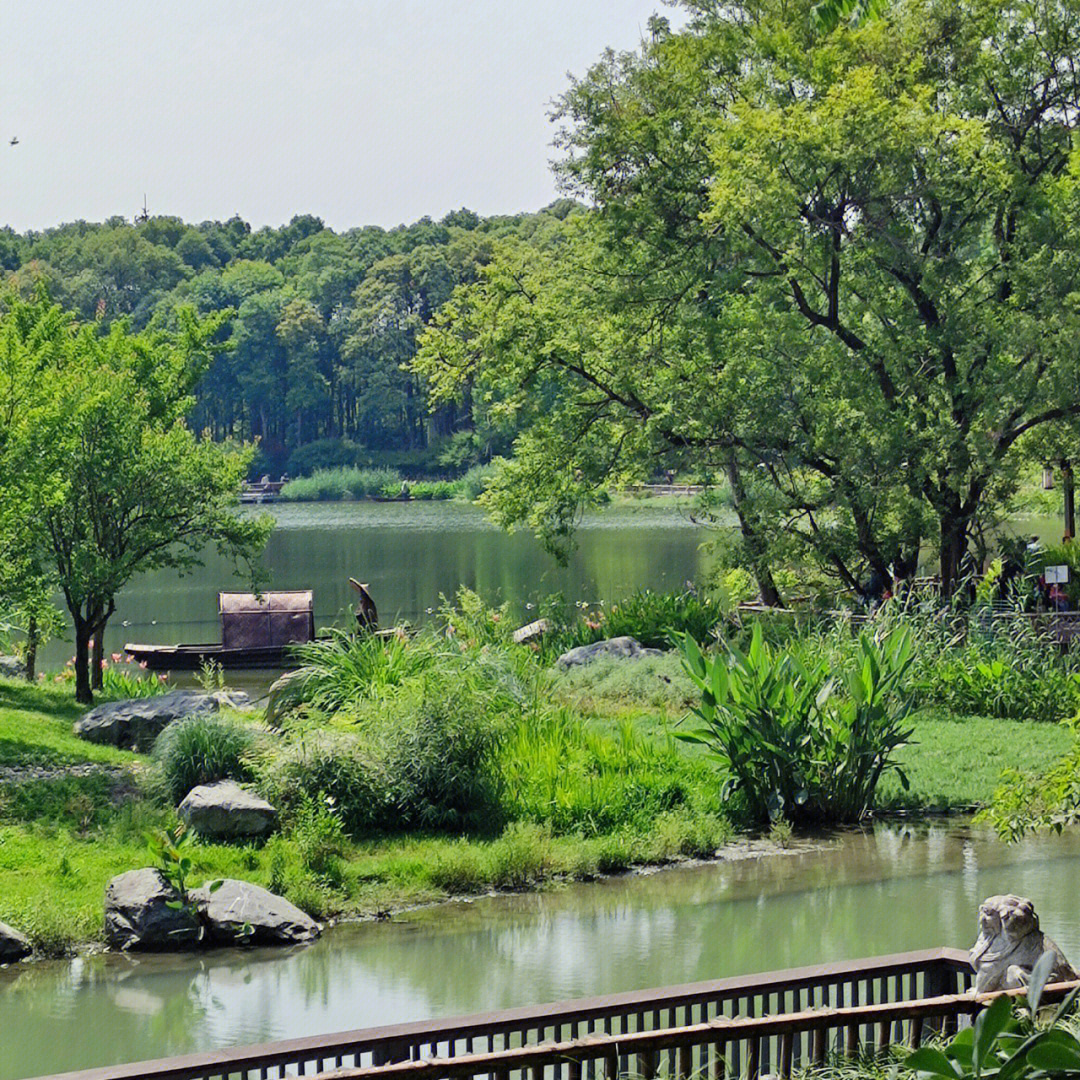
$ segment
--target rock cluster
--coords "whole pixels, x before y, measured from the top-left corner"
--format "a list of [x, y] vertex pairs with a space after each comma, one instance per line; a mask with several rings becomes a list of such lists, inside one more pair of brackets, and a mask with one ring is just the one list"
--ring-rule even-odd
[[267, 836], [275, 828], [278, 813], [271, 804], [254, 793], [242, 788], [232, 780], [222, 780], [214, 783], [197, 786], [188, 793], [178, 807], [178, 815], [191, 828], [203, 836], [224, 839]]
[[89, 711], [74, 724], [75, 735], [90, 741], [145, 752], [149, 750], [157, 736], [170, 723], [190, 716], [218, 712], [221, 705], [216, 695], [189, 690], [178, 690], [152, 697], [104, 703]]
[[570, 649], [558, 657], [556, 663], [559, 668], [565, 669], [590, 663], [597, 659], [606, 657], [630, 659], [661, 654], [661, 650], [642, 647], [637, 640], [629, 636], [621, 636]]
[[189, 892], [186, 905], [178, 906], [178, 895], [157, 869], [144, 868], [123, 873], [109, 881], [105, 895], [105, 931], [109, 946], [122, 950], [173, 950], [191, 948], [201, 944], [216, 944], [243, 941], [255, 944], [298, 944], [314, 940], [322, 932], [318, 924], [294, 905], [257, 885], [228, 878], [212, 889], [210, 883]]
[[170, 950], [188, 948], [198, 943], [202, 936], [200, 924], [192, 910], [174, 906], [177, 896], [171, 885], [156, 868], [141, 868], [118, 875], [108, 882], [105, 893], [105, 936], [110, 945], [120, 949], [147, 949]]

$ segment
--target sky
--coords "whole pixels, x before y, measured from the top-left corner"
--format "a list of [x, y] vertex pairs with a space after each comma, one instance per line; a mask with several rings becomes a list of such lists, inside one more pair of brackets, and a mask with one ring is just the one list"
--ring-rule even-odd
[[101, 0], [4, 0], [0, 7], [0, 222], [23, 232], [78, 219], [97, 221], [117, 213], [130, 219], [142, 208], [195, 222], [239, 215], [254, 225], [280, 225], [299, 213], [314, 213], [336, 230], [367, 224], [390, 226], [466, 206], [484, 215], [540, 209], [559, 195], [550, 171], [553, 131], [548, 106], [568, 85], [568, 72], [582, 75], [606, 48], [636, 48], [651, 14], [659, 9], [677, 21], [659, 0]]

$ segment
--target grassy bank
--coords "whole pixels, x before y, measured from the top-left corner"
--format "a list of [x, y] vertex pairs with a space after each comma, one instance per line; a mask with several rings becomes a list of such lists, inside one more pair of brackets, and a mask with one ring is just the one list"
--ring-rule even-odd
[[[733, 825], [717, 801], [716, 781], [696, 748], [675, 745], [665, 727], [678, 719], [686, 692], [669, 656], [620, 671], [610, 664], [557, 679], [553, 694], [565, 711], [558, 732], [520, 726], [505, 753], [516, 776], [510, 798], [520, 816], [489, 830], [424, 830], [354, 839], [331, 807], [311, 801], [292, 806], [283, 832], [262, 845], [197, 843], [191, 850], [197, 877], [238, 876], [279, 891], [319, 918], [368, 915], [401, 906], [494, 888], [531, 888], [558, 879], [585, 879], [637, 865], [708, 856], [733, 835]], [[101, 939], [103, 886], [111, 876], [149, 862], [145, 833], [175, 824], [175, 812], [151, 782], [155, 769], [149, 758], [83, 742], [70, 733], [78, 711], [64, 690], [0, 681], [0, 766], [55, 769], [84, 763], [108, 768], [91, 775], [0, 782], [0, 919], [24, 930], [43, 954], [58, 954], [76, 943]], [[988, 800], [1004, 763], [1039, 769], [1063, 751], [1069, 739], [1062, 727], [976, 717], [956, 720], [928, 711], [914, 717], [915, 743], [902, 753], [913, 783], [907, 794], [891, 784], [882, 789], [882, 806], [939, 809]], [[269, 736], [251, 716], [231, 718], [262, 738], [289, 741], [289, 733]], [[606, 755], [607, 770], [595, 766]], [[615, 806], [616, 818], [603, 818]]]

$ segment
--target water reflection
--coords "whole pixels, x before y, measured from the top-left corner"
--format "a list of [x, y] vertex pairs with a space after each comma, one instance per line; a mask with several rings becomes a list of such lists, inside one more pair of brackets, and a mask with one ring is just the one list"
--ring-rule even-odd
[[1080, 888], [1080, 835], [1042, 838], [1009, 848], [982, 832], [961, 824], [946, 826], [887, 825], [834, 838], [817, 851], [627, 877], [540, 894], [495, 897], [409, 913], [391, 922], [337, 928], [312, 947], [288, 953], [228, 950], [198, 957], [98, 957], [17, 967], [0, 973], [0, 1079], [229, 1045], [455, 1014], [949, 944], [966, 947], [973, 940], [975, 907], [986, 894], [1013, 891], [1034, 897], [1045, 926], [1070, 956], [1080, 957], [1080, 921], [1070, 900]]

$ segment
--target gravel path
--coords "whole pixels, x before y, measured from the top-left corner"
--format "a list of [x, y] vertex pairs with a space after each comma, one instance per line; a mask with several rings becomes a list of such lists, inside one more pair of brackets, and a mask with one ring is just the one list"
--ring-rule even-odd
[[132, 780], [134, 770], [129, 766], [122, 766], [93, 763], [82, 763], [69, 765], [24, 765], [0, 766], [0, 784], [7, 783], [11, 784], [32, 781], [44, 781], [102, 775], [121, 783]]

